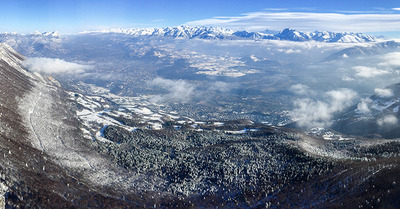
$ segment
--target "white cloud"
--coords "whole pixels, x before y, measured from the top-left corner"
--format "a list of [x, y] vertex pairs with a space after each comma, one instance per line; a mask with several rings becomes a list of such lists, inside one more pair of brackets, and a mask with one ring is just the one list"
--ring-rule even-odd
[[[216, 17], [208, 19], [199, 20], [186, 23], [186, 25], [193, 26], [217, 26], [239, 30], [259, 31], [267, 29], [276, 30], [280, 30], [284, 28], [295, 28], [299, 30], [313, 31], [316, 30], [341, 31], [362, 32], [400, 31], [400, 14], [378, 14], [374, 13], [354, 14], [330, 13], [302, 12], [276, 12], [264, 11], [262, 12], [255, 12], [243, 14], [239, 16]], [[394, 8], [395, 10], [400, 8]]]
[[216, 82], [211, 83], [208, 89], [208, 91], [218, 91], [223, 93], [228, 92], [235, 86], [232, 84], [220, 81], [216, 81]]
[[390, 72], [386, 70], [379, 69], [374, 67], [360, 66], [356, 66], [352, 68], [357, 72], [355, 75], [356, 77], [369, 78], [370, 78], [382, 75], [389, 74]]
[[334, 112], [341, 111], [350, 106], [355, 98], [357, 97], [357, 93], [354, 91], [350, 89], [342, 89], [338, 90], [329, 91], [325, 94], [329, 97], [329, 103], [333, 111]]
[[378, 119], [377, 122], [379, 126], [387, 126], [396, 125], [398, 121], [399, 120], [395, 117], [397, 116], [391, 115], [387, 115], [382, 118]]
[[358, 111], [360, 113], [368, 113], [370, 112], [370, 108], [369, 107], [372, 102], [373, 101], [369, 98], [364, 98], [366, 99], [362, 99], [360, 103], [357, 106], [357, 110], [355, 111]]
[[329, 109], [328, 104], [320, 101], [316, 101], [309, 99], [302, 99], [300, 100], [296, 100], [294, 106], [295, 104], [295, 108], [291, 113], [292, 119], [295, 120], [300, 127], [312, 128], [313, 127], [325, 127], [331, 118], [331, 113]]
[[84, 65], [65, 61], [60, 59], [46, 58], [28, 58], [22, 62], [22, 65], [28, 69], [28, 70], [41, 73], [64, 73], [69, 74], [82, 73], [87, 70], [93, 69], [94, 67], [90, 65]]
[[379, 63], [378, 65], [382, 67], [399, 67], [400, 65], [400, 52], [392, 52], [394, 53], [390, 53], [383, 55], [383, 62]]
[[354, 81], [355, 79], [347, 75], [344, 75], [342, 78], [343, 81]]
[[299, 49], [294, 49], [296, 50], [290, 49], [283, 51], [287, 54], [299, 53], [303, 52]]
[[294, 84], [296, 85], [292, 85], [289, 89], [291, 91], [296, 94], [301, 95], [305, 95], [311, 92], [310, 91], [310, 90], [308, 86], [303, 84]]
[[299, 49], [277, 49], [278, 52], [281, 52], [287, 54], [299, 54], [303, 52]]
[[358, 97], [356, 92], [352, 90], [348, 89], [339, 89], [341, 90], [330, 91], [325, 93], [326, 101], [318, 101], [307, 98], [294, 101], [295, 110], [291, 111], [291, 116], [293, 120], [295, 120], [300, 127], [310, 128], [315, 127], [325, 127], [331, 125], [331, 120], [334, 114], [342, 111], [353, 103], [353, 100]]
[[151, 101], [156, 103], [161, 102], [182, 102], [184, 103], [192, 101], [204, 101], [212, 99], [218, 94], [223, 94], [229, 92], [238, 85], [235, 83], [230, 83], [219, 81], [215, 81], [208, 83], [208, 85], [203, 88], [205, 86], [201, 86], [194, 84], [192, 84], [184, 80], [178, 79], [180, 80], [163, 79], [165, 78], [158, 77], [147, 83], [152, 86], [156, 86], [160, 87], [166, 91], [164, 94], [160, 94], [153, 97]]
[[379, 96], [380, 97], [389, 97], [393, 96], [393, 93], [391, 89], [385, 89], [375, 88], [374, 90], [375, 94]]
[[190, 84], [183, 80], [173, 80], [160, 78], [156, 78], [149, 83], [152, 85], [159, 86], [163, 88], [168, 91], [168, 93], [163, 95], [158, 95], [152, 98], [153, 103], [154, 102], [175, 101], [182, 102], [186, 102], [190, 100], [193, 94], [193, 92], [195, 88], [192, 84]]

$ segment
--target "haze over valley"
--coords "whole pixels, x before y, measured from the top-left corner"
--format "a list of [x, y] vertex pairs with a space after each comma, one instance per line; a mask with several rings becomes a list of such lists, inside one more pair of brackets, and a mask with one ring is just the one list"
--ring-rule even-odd
[[[310, 6], [306, 8], [296, 2], [273, 4], [278, 7], [235, 15], [235, 4], [228, 8], [212, 2], [207, 10], [201, 4], [189, 10], [194, 2], [169, 8], [173, 13], [159, 4], [144, 2], [139, 6], [117, 1], [113, 4], [102, 1], [86, 10], [84, 3], [72, 1], [78, 6], [65, 5], [56, 15], [52, 9], [47, 22], [35, 23], [39, 29], [61, 27], [72, 32], [24, 32], [30, 28], [19, 20], [17, 25], [24, 29], [0, 33], [0, 208], [305, 208], [398, 208], [400, 136], [400, 41], [391, 35], [396, 34], [399, 8], [394, 5], [377, 8], [371, 1], [365, 9], [358, 0], [359, 12], [340, 6], [318, 4], [320, 12]], [[79, 6], [80, 10], [68, 19], [79, 25], [74, 28], [60, 17], [67, 11], [75, 11]], [[250, 12], [264, 3], [254, 2], [242, 6]], [[143, 27], [126, 27], [132, 19], [142, 20]], [[186, 10], [192, 11], [192, 19], [179, 20]], [[107, 20], [96, 12], [105, 10], [104, 5], [109, 5]], [[209, 15], [216, 7], [223, 16]], [[40, 12], [44, 10], [26, 2]], [[42, 13], [32, 19], [40, 21]], [[163, 19], [162, 14], [168, 14], [169, 19]], [[142, 19], [150, 14], [152, 20]]]

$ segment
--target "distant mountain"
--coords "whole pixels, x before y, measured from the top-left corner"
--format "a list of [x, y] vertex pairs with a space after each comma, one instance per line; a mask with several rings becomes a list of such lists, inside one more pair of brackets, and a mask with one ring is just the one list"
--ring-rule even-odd
[[186, 38], [191, 38], [212, 39], [216, 38], [221, 39], [232, 37], [235, 31], [216, 27], [195, 27], [179, 26], [177, 27], [153, 28], [145, 28], [141, 29], [137, 28], [125, 29], [114, 29], [98, 31], [92, 31], [82, 32], [82, 34], [105, 33], [125, 34], [137, 37], [141, 36], [150, 37], [163, 37]]
[[56, 37], [61, 37], [61, 35], [58, 31], [46, 32], [40, 33], [42, 32], [36, 31], [35, 32], [26, 34], [22, 34], [15, 32], [6, 32], [0, 33], [0, 36], [39, 36]]
[[260, 39], [270, 39], [274, 40], [278, 38], [274, 36], [275, 35], [261, 33], [259, 32], [254, 32], [240, 31], [236, 31], [233, 35], [240, 38], [244, 38], [255, 39], [255, 40]]
[[370, 46], [356, 46], [344, 49], [340, 51], [333, 54], [326, 58], [327, 61], [332, 60], [340, 59], [346, 57], [353, 57], [367, 55], [373, 55], [380, 54], [396, 49], [400, 49], [400, 43], [395, 41], [387, 41], [385, 42], [375, 43], [374, 45]]
[[293, 29], [286, 29], [273, 35], [267, 32], [269, 31], [263, 32], [233, 31], [233, 30], [216, 27], [195, 27], [179, 26], [177, 27], [155, 28], [149, 28], [139, 29], [135, 28], [131, 29], [114, 29], [98, 31], [91, 31], [81, 32], [84, 34], [109, 33], [120, 34], [125, 34], [137, 37], [164, 37], [183, 38], [218, 39], [252, 39], [256, 40], [261, 39], [279, 40], [298, 41], [307, 41], [330, 42], [352, 43], [373, 42], [379, 40], [374, 36], [357, 33], [339, 33], [322, 31], [308, 32], [304, 32]]
[[378, 89], [376, 94], [362, 101], [348, 109], [345, 113], [336, 118], [336, 122], [332, 126], [333, 129], [342, 133], [346, 134], [370, 137], [396, 138], [400, 137], [399, 121], [400, 117], [400, 82], [389, 86], [384, 89]]
[[57, 32], [49, 32], [41, 33], [37, 31], [36, 32], [27, 34], [11, 33], [0, 33], [0, 42], [7, 44], [20, 53], [25, 55], [34, 56], [42, 56], [51, 57], [50, 51], [54, 51], [58, 50], [61, 54], [63, 52], [62, 47], [62, 41], [66, 39]]
[[301, 41], [307, 41], [330, 42], [351, 43], [374, 42], [378, 40], [375, 36], [358, 33], [350, 33], [346, 32], [342, 33], [329, 32], [325, 31], [305, 32], [298, 31], [294, 29], [287, 28], [274, 36], [282, 40]]

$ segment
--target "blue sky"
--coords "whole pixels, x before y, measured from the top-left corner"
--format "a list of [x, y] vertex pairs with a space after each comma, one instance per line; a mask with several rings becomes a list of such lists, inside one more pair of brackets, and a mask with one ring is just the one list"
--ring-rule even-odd
[[383, 1], [373, 0], [337, 0], [333, 1], [313, 0], [287, 0], [283, 1], [275, 0], [201, 0], [113, 0], [71, 0], [67, 1], [53, 0], [23, 0], [1, 1], [0, 22], [0, 32], [12, 32], [29, 33], [38, 30], [42, 32], [49, 31], [58, 31], [64, 34], [71, 34], [87, 30], [96, 30], [113, 28], [150, 27], [159, 27], [183, 25], [210, 25], [236, 29], [243, 29], [254, 31], [268, 29], [280, 30], [286, 27], [290, 27], [302, 30], [319, 30], [369, 32], [381, 33], [392, 37], [400, 35], [400, 8], [400, 0]]

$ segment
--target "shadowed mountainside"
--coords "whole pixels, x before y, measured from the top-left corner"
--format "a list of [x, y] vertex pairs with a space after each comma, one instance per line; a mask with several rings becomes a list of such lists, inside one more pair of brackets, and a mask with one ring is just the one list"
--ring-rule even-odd
[[400, 106], [400, 83], [388, 86], [384, 89], [389, 95], [379, 95], [377, 94], [363, 100], [357, 104], [351, 107], [337, 118], [336, 122], [331, 126], [335, 130], [345, 134], [369, 137], [398, 138], [400, 137], [400, 130], [398, 127], [398, 118], [400, 118], [400, 112], [398, 111]]
[[[134, 203], [122, 199], [121, 193], [114, 189], [109, 189], [89, 183], [85, 176], [88, 172], [84, 169], [74, 168], [65, 162], [74, 160], [69, 153], [85, 153], [85, 155], [95, 155], [102, 158], [90, 150], [87, 144], [79, 138], [78, 122], [70, 105], [63, 94], [63, 90], [51, 84], [49, 80], [24, 70], [19, 62], [24, 58], [8, 46], [0, 43], [0, 81], [1, 85], [0, 102], [0, 123], [2, 127], [0, 131], [0, 171], [1, 201], [7, 208], [32, 207], [48, 208], [56, 206], [61, 208], [72, 207], [122, 207], [131, 205]], [[43, 108], [43, 104], [30, 108], [32, 104], [36, 105], [35, 100], [47, 103], [49, 109]], [[63, 150], [58, 147], [45, 147], [64, 143]], [[48, 137], [40, 143], [34, 140], [41, 137]], [[45, 142], [46, 141], [54, 141], [53, 145]], [[41, 92], [37, 91], [38, 86], [41, 86]], [[36, 97], [27, 96], [37, 93]], [[62, 154], [67, 154], [64, 160]], [[22, 114], [25, 110], [29, 114]], [[62, 130], [51, 129], [57, 127]], [[61, 153], [57, 157], [55, 153]], [[43, 99], [38, 96], [47, 97]], [[60, 115], [64, 117], [57, 119]], [[91, 172], [96, 172], [94, 168]]]

